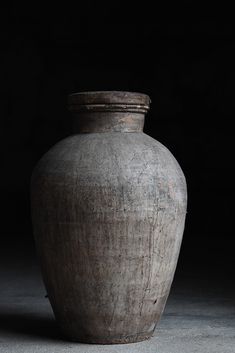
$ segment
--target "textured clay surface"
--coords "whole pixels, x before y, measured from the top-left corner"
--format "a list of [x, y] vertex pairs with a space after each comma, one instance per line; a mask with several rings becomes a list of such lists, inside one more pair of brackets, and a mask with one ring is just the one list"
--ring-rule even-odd
[[56, 318], [65, 335], [72, 340], [95, 343], [127, 343], [143, 340], [150, 337], [163, 311], [169, 292], [177, 262], [183, 233], [186, 210], [186, 185], [184, 176], [176, 160], [164, 146], [142, 132], [114, 132], [110, 127], [110, 131], [98, 133], [81, 133], [70, 136], [57, 144], [42, 158], [34, 171], [32, 179], [32, 211], [36, 243], [41, 263], [44, 280]]

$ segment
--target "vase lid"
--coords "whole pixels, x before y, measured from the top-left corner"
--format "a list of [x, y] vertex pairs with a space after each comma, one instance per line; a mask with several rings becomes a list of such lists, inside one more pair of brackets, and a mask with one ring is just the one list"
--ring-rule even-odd
[[146, 112], [149, 108], [150, 103], [150, 99], [148, 95], [141, 93], [134, 92], [116, 91], [92, 91], [88, 92], [81, 92], [70, 94], [68, 97], [68, 103], [72, 111], [86, 110], [102, 110], [100, 109], [109, 110], [113, 110], [117, 109], [123, 111], [141, 111]]

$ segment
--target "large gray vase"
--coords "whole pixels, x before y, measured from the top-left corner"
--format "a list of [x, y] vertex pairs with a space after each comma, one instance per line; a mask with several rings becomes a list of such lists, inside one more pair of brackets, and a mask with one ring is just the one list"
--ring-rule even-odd
[[43, 156], [34, 170], [32, 178], [32, 214], [35, 238], [45, 284], [56, 319], [66, 338], [76, 341], [105, 344], [116, 343], [128, 343], [144, 340], [151, 337], [163, 311], [169, 293], [177, 262], [184, 228], [186, 209], [186, 185], [184, 176], [177, 162], [167, 148], [143, 132], [144, 117], [149, 107], [150, 100], [147, 95], [136, 93], [112, 91], [108, 92], [86, 92], [69, 95], [69, 108], [74, 114], [74, 134], [58, 143]]

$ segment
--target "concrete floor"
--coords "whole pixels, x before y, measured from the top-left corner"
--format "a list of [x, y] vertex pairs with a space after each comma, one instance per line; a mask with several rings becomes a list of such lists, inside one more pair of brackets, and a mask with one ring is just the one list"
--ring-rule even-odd
[[216, 281], [193, 278], [175, 279], [171, 293], [161, 322], [157, 328], [154, 337], [148, 341], [135, 344], [106, 346], [74, 343], [64, 341], [60, 338], [48, 300], [45, 296], [45, 292], [37, 264], [32, 263], [23, 265], [10, 263], [6, 265], [1, 264], [0, 273], [1, 290], [0, 295], [0, 353], [47, 353], [78, 352], [87, 353], [103, 352], [116, 353], [120, 352], [163, 353], [173, 353], [177, 352], [192, 353], [196, 352], [235, 353], [235, 296], [230, 283], [225, 281], [220, 286]]

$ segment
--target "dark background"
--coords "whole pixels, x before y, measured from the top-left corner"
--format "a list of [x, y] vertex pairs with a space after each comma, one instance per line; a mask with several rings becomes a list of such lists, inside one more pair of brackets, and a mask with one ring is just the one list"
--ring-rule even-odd
[[177, 273], [184, 275], [198, 274], [208, 276], [228, 276], [232, 274], [234, 262], [233, 229], [234, 219], [232, 209], [234, 192], [233, 173], [234, 156], [233, 152], [235, 100], [235, 43], [233, 33], [234, 19], [222, 14], [220, 7], [214, 16], [211, 12], [211, 6], [204, 5], [199, 9], [191, 2], [155, 4], [155, 8], [146, 3], [130, 3], [87, 1], [73, 7], [68, 3], [57, 4], [53, 9], [24, 7], [21, 3], [16, 7], [3, 8], [1, 12], [1, 55], [2, 61], [0, 69], [1, 163], [0, 183], [1, 207], [1, 247], [6, 258], [16, 251], [18, 260], [23, 262], [27, 253], [35, 259], [30, 212], [29, 186], [32, 170], [39, 158], [55, 143], [70, 134], [71, 118], [66, 106], [67, 94], [78, 91], [91, 90], [120, 90], [137, 91], [149, 94], [152, 100], [151, 111], [146, 117], [145, 132], [163, 143], [174, 155], [184, 171], [188, 185], [188, 210], [186, 226]]

